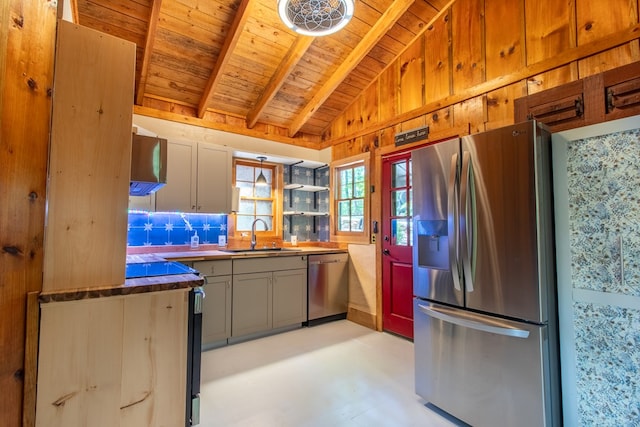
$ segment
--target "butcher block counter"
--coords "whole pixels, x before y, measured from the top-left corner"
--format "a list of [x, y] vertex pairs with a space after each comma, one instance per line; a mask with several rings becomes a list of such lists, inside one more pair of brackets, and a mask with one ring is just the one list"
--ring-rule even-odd
[[[152, 292], [191, 288], [204, 285], [204, 279], [197, 274], [188, 273], [184, 274], [161, 275], [126, 279], [121, 286], [98, 287], [50, 292], [44, 292], [39, 295], [39, 301], [42, 303], [68, 301], [88, 299], [105, 297], [129, 295]], [[142, 254], [140, 255], [127, 255], [127, 264], [152, 263], [165, 261], [165, 258], [152, 254]]]
[[347, 249], [338, 248], [316, 247], [286, 247], [273, 249], [267, 248], [260, 248], [253, 251], [247, 248], [199, 250], [192, 250], [165, 252], [157, 252], [153, 254], [168, 260], [173, 260], [182, 262], [233, 259], [240, 259], [250, 257], [275, 257], [334, 253], [346, 253]]

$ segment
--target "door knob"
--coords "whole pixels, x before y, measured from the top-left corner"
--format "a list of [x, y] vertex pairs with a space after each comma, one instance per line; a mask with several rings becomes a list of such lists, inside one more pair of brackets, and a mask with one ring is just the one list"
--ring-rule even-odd
[[383, 249], [382, 253], [385, 255], [390, 255], [390, 253], [388, 249]]

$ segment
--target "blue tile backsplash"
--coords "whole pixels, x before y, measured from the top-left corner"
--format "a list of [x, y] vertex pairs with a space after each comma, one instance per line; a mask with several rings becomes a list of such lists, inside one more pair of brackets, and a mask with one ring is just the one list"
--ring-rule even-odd
[[219, 235], [227, 236], [227, 216], [223, 214], [190, 214], [155, 212], [130, 211], [128, 218], [128, 247], [145, 246], [189, 245], [191, 237], [197, 232], [200, 244], [217, 244]]

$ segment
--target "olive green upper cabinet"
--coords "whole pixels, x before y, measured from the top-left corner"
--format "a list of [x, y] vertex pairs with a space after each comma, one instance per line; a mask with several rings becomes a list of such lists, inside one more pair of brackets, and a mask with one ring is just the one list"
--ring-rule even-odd
[[229, 213], [231, 209], [232, 188], [231, 187], [232, 153], [227, 147], [204, 143], [177, 141], [168, 141], [167, 168], [167, 184], [156, 192], [156, 211], [175, 211], [197, 213]]

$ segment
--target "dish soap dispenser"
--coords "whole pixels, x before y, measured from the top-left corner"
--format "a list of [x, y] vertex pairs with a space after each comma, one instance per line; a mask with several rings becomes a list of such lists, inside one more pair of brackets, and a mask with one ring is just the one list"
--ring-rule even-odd
[[194, 231], [194, 235], [191, 237], [191, 241], [190, 245], [191, 249], [197, 249], [199, 246], [199, 236], [197, 235], [197, 231]]

